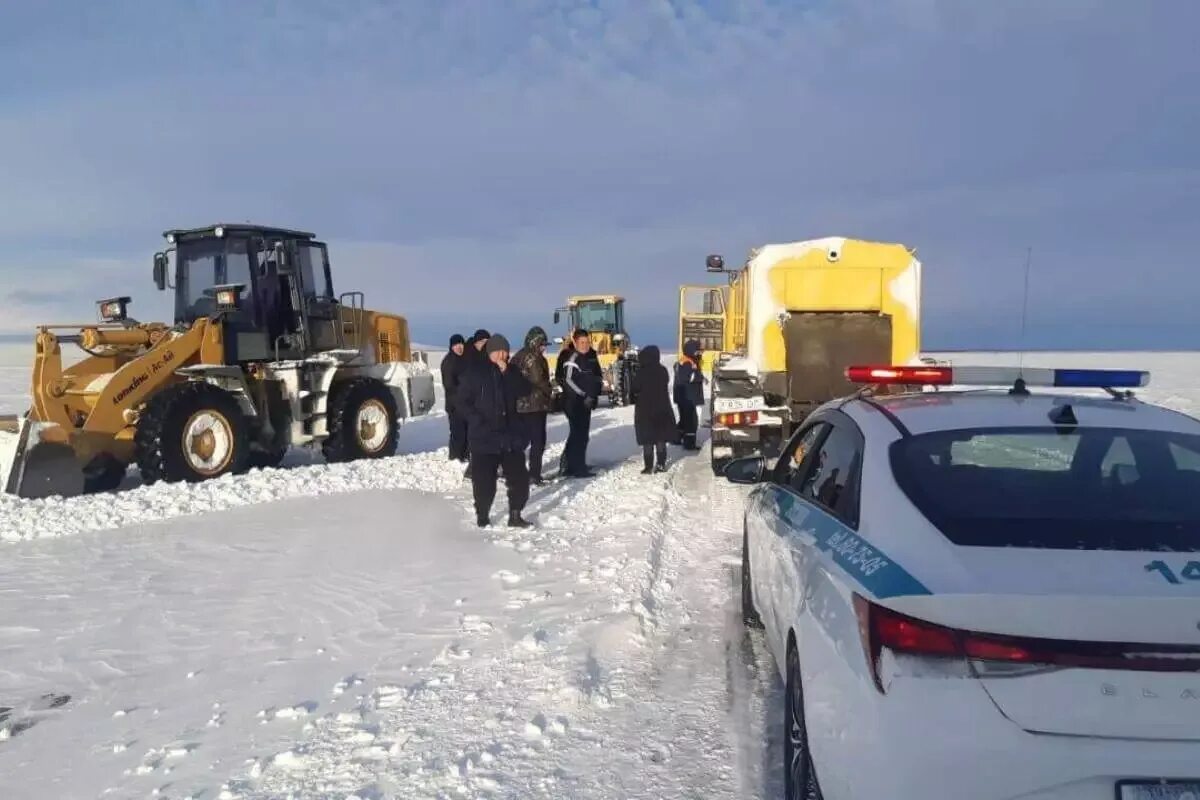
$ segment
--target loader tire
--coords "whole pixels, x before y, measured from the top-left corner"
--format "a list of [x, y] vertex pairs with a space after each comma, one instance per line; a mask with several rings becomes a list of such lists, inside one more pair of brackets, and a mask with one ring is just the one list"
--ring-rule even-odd
[[236, 399], [226, 391], [207, 383], [189, 382], [170, 387], [152, 397], [141, 415], [135, 435], [135, 458], [145, 483], [166, 482], [198, 482], [229, 473], [243, 473], [248, 468], [250, 449], [249, 426]]
[[395, 399], [387, 386], [379, 380], [371, 378], [357, 378], [333, 385], [328, 406], [328, 436], [321, 446], [326, 462], [333, 463], [395, 456], [398, 444], [398, 412]]
[[248, 466], [251, 468], [266, 469], [279, 467], [288, 452], [288, 447], [276, 447], [270, 450], [252, 450], [248, 458]]
[[101, 493], [115, 491], [122, 483], [126, 475], [128, 465], [119, 461], [110, 455], [102, 455], [93, 460], [84, 470], [84, 494]]

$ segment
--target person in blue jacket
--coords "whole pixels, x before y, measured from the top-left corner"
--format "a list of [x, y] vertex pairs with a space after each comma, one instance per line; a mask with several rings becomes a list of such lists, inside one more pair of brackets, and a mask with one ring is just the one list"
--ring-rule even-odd
[[699, 423], [699, 415], [698, 408], [704, 404], [703, 375], [700, 369], [701, 355], [701, 346], [697, 340], [688, 340], [684, 345], [682, 359], [676, 364], [674, 377], [673, 398], [678, 410], [678, 424], [681, 444], [685, 450], [699, 450], [696, 440]]

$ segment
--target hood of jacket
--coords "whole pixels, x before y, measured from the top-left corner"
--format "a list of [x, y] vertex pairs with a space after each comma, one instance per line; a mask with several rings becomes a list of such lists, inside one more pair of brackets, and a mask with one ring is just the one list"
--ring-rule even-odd
[[640, 366], [645, 367], [661, 363], [661, 355], [659, 347], [655, 345], [649, 345], [638, 352], [638, 362]]

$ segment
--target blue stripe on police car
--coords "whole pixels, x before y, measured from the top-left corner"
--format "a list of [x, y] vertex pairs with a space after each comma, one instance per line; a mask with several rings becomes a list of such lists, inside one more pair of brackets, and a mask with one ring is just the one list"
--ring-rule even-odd
[[773, 494], [773, 510], [788, 527], [802, 536], [813, 539], [818, 549], [830, 553], [834, 562], [848, 575], [876, 598], [887, 598], [910, 595], [929, 595], [931, 590], [877, 548], [869, 544], [843, 522], [782, 487], [773, 486], [769, 489]]

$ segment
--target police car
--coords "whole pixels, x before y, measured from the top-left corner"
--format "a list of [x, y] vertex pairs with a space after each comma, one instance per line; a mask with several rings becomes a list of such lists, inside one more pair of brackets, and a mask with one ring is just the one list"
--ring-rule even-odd
[[732, 461], [724, 474], [734, 483], [753, 484], [745, 514], [742, 604], [746, 623], [763, 628], [786, 685], [784, 762], [788, 798], [923, 800], [1200, 800], [1200, 420], [1137, 400], [1127, 390], [1148, 384], [1147, 372], [922, 366], [850, 368], [846, 376], [857, 383], [940, 386], [940, 390], [890, 394], [872, 388], [821, 407], [795, 432], [778, 461], [751, 458]]

